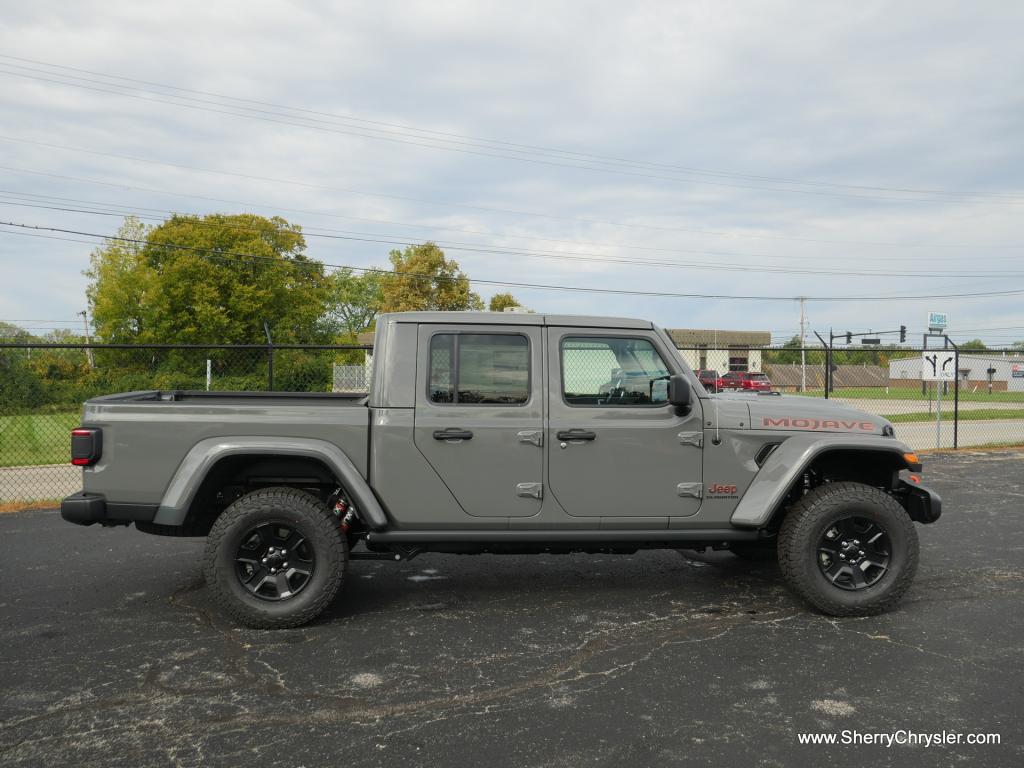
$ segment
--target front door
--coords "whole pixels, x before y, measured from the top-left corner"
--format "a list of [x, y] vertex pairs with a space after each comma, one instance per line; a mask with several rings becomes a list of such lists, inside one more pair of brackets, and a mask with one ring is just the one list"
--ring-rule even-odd
[[441, 478], [467, 514], [480, 517], [529, 517], [539, 512], [543, 495], [543, 434], [542, 337], [540, 327], [519, 327], [505, 332], [500, 326], [420, 325], [418, 335], [417, 387], [414, 438], [417, 448]]
[[551, 327], [548, 332], [549, 368], [553, 371], [549, 407], [549, 480], [551, 493], [569, 515], [580, 517], [627, 517], [666, 518], [694, 515], [700, 509], [702, 490], [702, 416], [700, 400], [694, 395], [689, 411], [683, 415], [667, 402], [669, 375], [682, 372], [681, 364], [656, 333], [644, 331], [623, 332]]

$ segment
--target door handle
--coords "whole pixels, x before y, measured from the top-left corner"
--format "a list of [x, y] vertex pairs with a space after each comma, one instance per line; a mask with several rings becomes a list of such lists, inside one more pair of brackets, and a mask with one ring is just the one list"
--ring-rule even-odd
[[565, 431], [559, 431], [556, 436], [559, 441], [591, 441], [595, 440], [597, 436], [595, 432], [579, 429], [573, 429]]
[[467, 440], [472, 439], [473, 435], [472, 431], [455, 428], [448, 428], [444, 430], [437, 430], [432, 433], [435, 440]]

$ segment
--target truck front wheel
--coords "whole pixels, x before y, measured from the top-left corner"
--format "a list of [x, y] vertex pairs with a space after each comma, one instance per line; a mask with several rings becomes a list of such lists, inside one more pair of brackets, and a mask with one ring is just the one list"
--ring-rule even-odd
[[348, 546], [337, 519], [328, 506], [312, 495], [294, 488], [276, 487], [257, 490], [238, 499], [217, 518], [209, 534], [205, 553], [204, 574], [216, 602], [233, 618], [246, 625], [258, 628], [286, 628], [305, 624], [320, 614], [335, 597], [342, 583], [348, 562]]
[[867, 615], [884, 612], [895, 605], [910, 586], [917, 569], [919, 546], [914, 524], [899, 503], [880, 489], [854, 482], [838, 482], [820, 485], [791, 506], [780, 528], [778, 552], [780, 568], [789, 585], [812, 606], [828, 614], [838, 616]]

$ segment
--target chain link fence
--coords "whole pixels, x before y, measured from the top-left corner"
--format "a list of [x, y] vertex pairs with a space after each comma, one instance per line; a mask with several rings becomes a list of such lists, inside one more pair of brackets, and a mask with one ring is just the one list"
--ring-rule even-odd
[[[235, 346], [0, 344], [0, 506], [17, 506], [33, 500], [52, 501], [80, 489], [80, 470], [69, 465], [70, 430], [79, 423], [82, 402], [97, 395], [138, 390], [284, 391], [299, 392], [367, 392], [369, 384], [373, 347], [357, 345], [333, 346], [262, 345]], [[1019, 350], [971, 352], [930, 349], [956, 378], [946, 382], [922, 381], [922, 370], [930, 367], [923, 350], [902, 347], [832, 350], [830, 366], [824, 348], [684, 348], [679, 351], [709, 390], [755, 391], [758, 386], [790, 396], [829, 399], [887, 418], [894, 423], [897, 436], [916, 450], [1024, 445], [1024, 354]], [[615, 376], [603, 371], [598, 390]]]
[[0, 507], [25, 501], [58, 499], [81, 488], [80, 469], [70, 466], [70, 430], [80, 423], [82, 402], [103, 394], [143, 390], [338, 392], [367, 392], [371, 346], [230, 345], [197, 346], [149, 345], [0, 344]]
[[[885, 348], [832, 349], [830, 353], [822, 347], [803, 348], [730, 348], [722, 351], [703, 348], [680, 349], [681, 354], [694, 369], [703, 369], [702, 381], [709, 390], [751, 391], [749, 372], [763, 373], [769, 390], [787, 395], [828, 399], [884, 417], [894, 423], [897, 437], [916, 450], [1012, 446], [1024, 445], [1024, 350], [957, 351], [953, 349]], [[943, 381], [929, 380], [933, 373], [950, 377]]]

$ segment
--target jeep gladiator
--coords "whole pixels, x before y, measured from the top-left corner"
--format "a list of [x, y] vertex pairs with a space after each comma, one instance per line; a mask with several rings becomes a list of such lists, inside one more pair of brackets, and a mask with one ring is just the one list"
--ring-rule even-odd
[[627, 319], [528, 314], [415, 312], [380, 315], [375, 336], [372, 383], [368, 395], [321, 393], [147, 391], [97, 397], [85, 403], [82, 424], [72, 432], [72, 462], [83, 467], [83, 490], [62, 501], [62, 517], [75, 524], [130, 525], [150, 534], [207, 537], [203, 571], [216, 601], [237, 621], [256, 627], [293, 627], [313, 619], [335, 598], [351, 559], [409, 559], [420, 553], [631, 553], [648, 548], [727, 549], [744, 558], [777, 557], [788, 584], [814, 608], [833, 615], [875, 614], [894, 605], [910, 585], [919, 560], [915, 523], [931, 523], [940, 516], [941, 499], [919, 481], [920, 463], [885, 419], [822, 399], [761, 393], [707, 394], [663, 330], [649, 322]]

